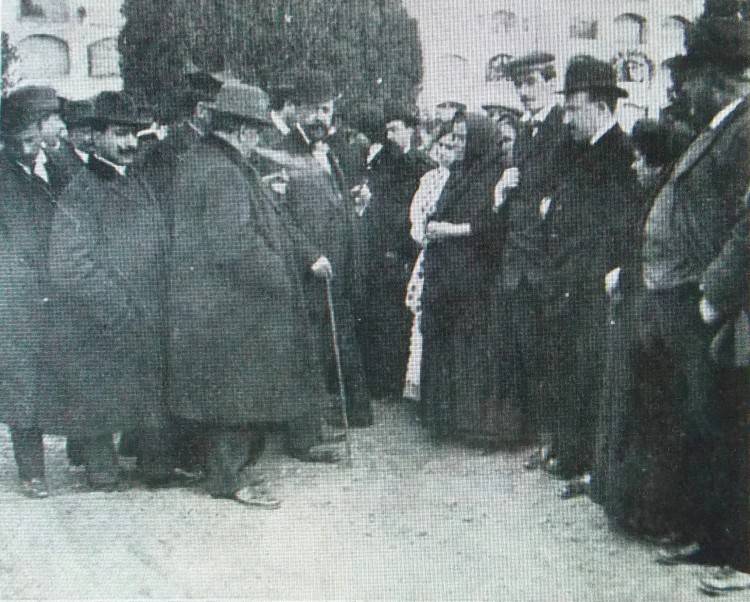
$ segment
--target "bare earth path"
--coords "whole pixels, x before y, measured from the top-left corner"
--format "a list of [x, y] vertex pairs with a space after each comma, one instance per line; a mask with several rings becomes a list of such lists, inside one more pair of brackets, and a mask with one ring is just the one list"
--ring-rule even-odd
[[407, 406], [378, 406], [377, 426], [354, 432], [355, 468], [303, 464], [284, 455], [275, 436], [259, 466], [283, 505], [276, 511], [242, 507], [232, 502], [213, 500], [192, 489], [149, 490], [138, 488], [114, 494], [92, 493], [81, 487], [82, 474], [67, 467], [62, 438], [49, 438], [48, 471], [53, 497], [39, 501], [26, 500], [18, 493], [8, 431], [0, 426], [0, 599], [148, 599], [179, 598], [275, 600], [485, 600], [516, 602], [680, 601], [707, 600], [696, 590], [696, 568], [662, 568], [653, 563], [654, 548], [609, 533], [601, 510], [585, 498], [564, 502], [557, 498], [559, 482], [521, 468], [527, 452], [487, 454], [455, 446], [435, 446], [412, 421]]

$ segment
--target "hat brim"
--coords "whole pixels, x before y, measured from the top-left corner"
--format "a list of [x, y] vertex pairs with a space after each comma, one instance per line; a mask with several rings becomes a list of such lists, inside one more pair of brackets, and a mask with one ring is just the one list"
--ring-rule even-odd
[[272, 127], [274, 124], [270, 119], [256, 116], [251, 116], [239, 114], [234, 112], [221, 110], [216, 108], [215, 105], [208, 105], [214, 112], [214, 113], [226, 116], [230, 116], [234, 118], [247, 123], [264, 127]]
[[578, 87], [567, 88], [557, 91], [556, 94], [563, 95], [574, 94], [579, 92], [600, 91], [607, 91], [612, 92], [619, 98], [625, 98], [629, 97], [629, 92], [617, 86], [576, 86]]
[[92, 117], [89, 121], [89, 125], [95, 126], [96, 125], [103, 125], [110, 126], [108, 125], [138, 128], [142, 128], [150, 126], [152, 122], [143, 119], [122, 117], [113, 116], [115, 117]]

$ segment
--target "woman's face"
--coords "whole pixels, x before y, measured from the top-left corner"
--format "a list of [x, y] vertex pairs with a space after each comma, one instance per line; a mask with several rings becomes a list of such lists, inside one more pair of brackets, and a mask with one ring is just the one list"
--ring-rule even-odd
[[449, 133], [442, 136], [437, 143], [437, 152], [436, 157], [438, 162], [441, 167], [449, 167], [456, 159], [456, 146], [453, 134]]
[[455, 156], [454, 161], [463, 161], [465, 154], [468, 131], [467, 125], [465, 121], [455, 121], [453, 128], [453, 136], [455, 147]]

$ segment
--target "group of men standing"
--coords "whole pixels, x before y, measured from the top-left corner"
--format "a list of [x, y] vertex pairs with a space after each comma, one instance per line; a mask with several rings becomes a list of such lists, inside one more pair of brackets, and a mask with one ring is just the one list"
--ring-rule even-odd
[[[123, 433], [119, 451], [137, 456], [139, 478], [151, 487], [173, 484], [176, 476], [205, 472], [204, 487], [213, 495], [259, 505], [277, 504], [260, 490], [243, 488], [242, 470], [261, 453], [268, 428], [284, 428], [287, 452], [305, 461], [339, 462], [342, 416], [331, 399], [343, 384], [350, 427], [372, 425], [371, 397], [356, 338], [363, 335], [355, 322], [355, 302], [363, 298], [352, 189], [357, 176], [351, 166], [366, 170], [368, 145], [362, 148], [338, 137], [332, 123], [335, 92], [330, 74], [308, 71], [272, 90], [274, 102], [260, 87], [222, 82], [200, 70], [187, 75], [190, 86], [181, 100], [184, 113], [165, 139], [145, 150], [138, 140], [151, 133], [150, 121], [125, 93], [103, 92], [91, 102], [63, 102], [50, 87], [28, 86], [14, 90], [3, 100], [2, 214], [3, 296], [2, 420], [10, 426], [22, 489], [30, 497], [46, 497], [43, 433], [67, 435], [70, 462], [84, 466], [90, 487], [108, 490], [122, 486], [113, 433]], [[389, 128], [403, 127], [414, 115], [394, 107]], [[373, 194], [361, 185], [358, 194], [366, 204]], [[57, 129], [55, 137], [42, 138], [52, 123]]]
[[[750, 109], [748, 105], [750, 55], [748, 22], [738, 13], [715, 14], [709, 5], [688, 34], [686, 54], [669, 61], [676, 89], [691, 110], [685, 117], [698, 134], [682, 155], [667, 163], [651, 192], [637, 185], [632, 145], [613, 118], [619, 97], [625, 96], [608, 65], [585, 57], [573, 58], [566, 72], [563, 107], [556, 106], [553, 57], [539, 52], [512, 61], [507, 69], [527, 110], [517, 142], [515, 169], [507, 170], [496, 187], [496, 204], [508, 210], [508, 230], [502, 262], [502, 289], [508, 303], [519, 392], [538, 448], [526, 465], [565, 478], [564, 499], [586, 493], [603, 505], [616, 528], [670, 539], [672, 544], [657, 559], [663, 564], [696, 563], [750, 568], [750, 488], [748, 418], [748, 213], [750, 209]], [[723, 569], [703, 576], [700, 588], [709, 595], [750, 587], [748, 575]]]

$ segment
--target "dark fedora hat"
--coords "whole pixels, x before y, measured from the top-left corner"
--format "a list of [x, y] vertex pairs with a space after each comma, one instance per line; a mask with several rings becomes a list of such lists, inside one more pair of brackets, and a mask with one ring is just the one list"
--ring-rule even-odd
[[628, 92], [617, 85], [617, 77], [614, 67], [609, 63], [587, 55], [578, 55], [571, 59], [566, 70], [564, 88], [559, 93], [567, 95], [579, 92], [598, 91], [605, 91], [610, 92], [621, 98], [628, 97]]
[[92, 125], [119, 125], [133, 127], [146, 127], [151, 124], [151, 119], [136, 104], [131, 97], [122, 92], [105, 91], [98, 94], [94, 100], [94, 113], [91, 119]]
[[19, 131], [43, 119], [52, 113], [60, 112], [60, 100], [53, 88], [47, 86], [29, 85], [13, 89], [2, 102], [2, 131], [7, 132]]
[[246, 84], [239, 83], [223, 85], [211, 107], [215, 112], [232, 116], [248, 122], [268, 126], [272, 125], [269, 114], [269, 97], [262, 89]]
[[384, 103], [384, 124], [396, 121], [402, 121], [408, 127], [415, 127], [418, 122], [418, 116], [416, 108], [405, 103], [393, 100], [389, 100]]
[[307, 70], [298, 73], [295, 79], [294, 84], [295, 93], [300, 104], [315, 104], [335, 99], [336, 93], [332, 75], [329, 72], [321, 70]]
[[95, 113], [94, 103], [89, 100], [84, 100], [76, 101], [68, 100], [64, 102], [62, 109], [62, 119], [68, 127], [84, 127], [90, 125]]
[[685, 41], [685, 53], [666, 60], [664, 64], [677, 73], [700, 69], [717, 69], [732, 73], [741, 73], [750, 68], [750, 22], [737, 16], [714, 16], [707, 11], [687, 31]]

